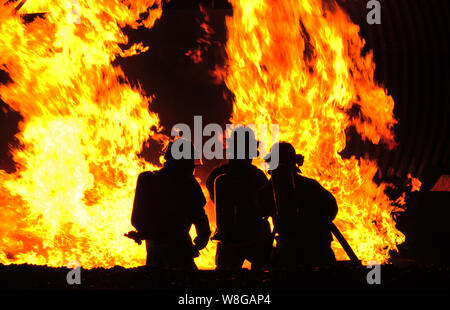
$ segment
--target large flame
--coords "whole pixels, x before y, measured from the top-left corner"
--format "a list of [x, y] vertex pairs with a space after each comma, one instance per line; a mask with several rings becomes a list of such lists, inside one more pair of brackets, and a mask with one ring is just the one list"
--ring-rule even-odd
[[[0, 263], [26, 263], [62, 266], [73, 260], [78, 260], [84, 268], [121, 266], [130, 267], [142, 265], [145, 261], [145, 248], [124, 237], [123, 233], [131, 230], [130, 216], [137, 176], [140, 172], [157, 168], [138, 157], [143, 144], [159, 126], [158, 116], [147, 111], [151, 99], [128, 83], [121, 69], [113, 63], [117, 56], [130, 56], [148, 50], [141, 44], [135, 44], [124, 51], [118, 44], [127, 44], [127, 38], [120, 29], [126, 25], [151, 27], [161, 15], [161, 0], [83, 1], [32, 1], [26, 1], [17, 13], [17, 2], [8, 1], [0, 6], [0, 69], [7, 72], [11, 80], [8, 84], [0, 86], [0, 98], [23, 117], [17, 137], [22, 146], [12, 151], [17, 170], [10, 174], [0, 170]], [[341, 10], [333, 5], [322, 7], [324, 1], [314, 0], [233, 0], [234, 15], [226, 20], [229, 32], [226, 84], [236, 97], [232, 121], [237, 123], [280, 124], [280, 139], [291, 141], [306, 156], [304, 174], [317, 179], [336, 196], [340, 208], [337, 224], [362, 259], [386, 262], [389, 252], [405, 239], [396, 229], [391, 214], [394, 207], [384, 193], [384, 185], [377, 186], [372, 180], [378, 166], [369, 160], [343, 159], [338, 155], [345, 145], [345, 129], [353, 125], [362, 136], [375, 143], [384, 142], [392, 146], [393, 100], [373, 80], [374, 66], [371, 55], [361, 56], [363, 42], [358, 35], [358, 27], [352, 24]], [[200, 268], [214, 268], [215, 243], [211, 243], [196, 261]], [[46, 13], [25, 21], [18, 13]], [[346, 259], [342, 249], [334, 245], [338, 258]], [[349, 110], [356, 111], [357, 116], [349, 117]]]
[[[397, 230], [391, 213], [396, 208], [384, 193], [385, 185], [378, 186], [372, 180], [377, 170], [376, 162], [357, 158], [343, 159], [338, 153], [344, 149], [346, 142], [345, 130], [351, 126], [364, 138], [376, 144], [383, 142], [391, 148], [395, 143], [391, 129], [395, 123], [393, 113], [394, 101], [374, 80], [374, 64], [371, 53], [363, 54], [364, 41], [358, 36], [359, 29], [333, 1], [311, 0], [232, 0], [233, 16], [227, 19], [228, 35], [227, 51], [228, 59], [225, 82], [235, 96], [232, 122], [247, 124], [279, 124], [279, 139], [291, 142], [305, 156], [304, 175], [316, 179], [335, 196], [339, 206], [339, 212], [335, 222], [362, 261], [376, 260], [383, 263], [389, 259], [389, 250], [396, 250], [398, 244], [404, 241], [404, 235]], [[332, 246], [339, 260], [348, 259], [345, 253], [335, 241]], [[260, 137], [268, 148], [271, 142]]]
[[85, 267], [137, 266], [145, 263], [145, 248], [124, 237], [123, 233], [131, 230], [130, 215], [137, 175], [145, 169], [155, 168], [138, 157], [144, 143], [152, 133], [151, 127], [159, 127], [158, 117], [148, 111], [149, 100], [141, 91], [130, 86], [120, 68], [111, 64], [118, 55], [129, 56], [146, 49], [138, 43], [124, 52], [118, 44], [127, 44], [127, 38], [120, 29], [126, 25], [151, 27], [161, 14], [160, 1], [151, 0], [131, 1], [54, 1], [27, 1], [20, 10], [20, 14], [45, 12], [26, 23], [14, 9], [17, 4], [1, 4], [0, 9], [0, 68], [8, 73], [12, 82], [0, 87], [1, 100], [23, 116], [18, 137], [22, 147], [13, 151], [17, 172], [10, 174], [0, 170], [0, 236], [0, 262], [43, 264], [51, 266], [65, 266], [69, 260], [77, 260]]

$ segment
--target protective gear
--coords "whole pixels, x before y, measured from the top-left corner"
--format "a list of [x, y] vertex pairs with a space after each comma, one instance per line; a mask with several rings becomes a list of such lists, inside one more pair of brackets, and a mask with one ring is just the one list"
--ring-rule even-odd
[[[145, 172], [139, 175], [136, 190], [131, 221], [132, 225], [137, 229], [140, 236], [146, 240], [147, 250], [147, 265], [154, 268], [173, 269], [192, 269], [195, 264], [192, 257], [198, 256], [198, 251], [205, 247], [211, 234], [208, 219], [203, 208], [207, 203], [199, 184], [189, 170], [189, 163], [174, 160], [157, 172]], [[189, 233], [191, 225], [195, 226], [198, 236], [193, 245]]]
[[273, 238], [270, 231], [270, 226], [265, 215], [260, 210], [255, 203], [256, 194], [258, 190], [267, 183], [267, 179], [263, 172], [249, 163], [233, 160], [232, 162], [214, 169], [207, 181], [207, 187], [211, 197], [216, 205], [216, 219], [217, 229], [213, 239], [219, 240], [216, 256], [217, 269], [240, 269], [245, 259], [251, 262], [253, 269], [262, 269], [267, 265], [272, 248]]
[[335, 259], [331, 246], [332, 237], [331, 232], [331, 224], [337, 213], [338, 209], [336, 201], [332, 194], [325, 189], [316, 181], [299, 175], [296, 166], [298, 162], [295, 150], [290, 144], [282, 142], [273, 146], [272, 151], [279, 151], [279, 159], [280, 165], [272, 171], [272, 176], [269, 182], [261, 191], [258, 196], [260, 205], [273, 217], [275, 230], [278, 235], [275, 257], [273, 264], [275, 268], [291, 268], [298, 265], [307, 264], [315, 265], [333, 263]]
[[[278, 168], [278, 166], [285, 166], [298, 172], [300, 172], [299, 167], [303, 166], [304, 160], [304, 156], [300, 154], [296, 154], [294, 147], [289, 143], [285, 142], [278, 142], [273, 145], [270, 152], [264, 159], [269, 165], [269, 170], [274, 170]], [[278, 161], [274, 160], [273, 161], [274, 157], [278, 157]]]

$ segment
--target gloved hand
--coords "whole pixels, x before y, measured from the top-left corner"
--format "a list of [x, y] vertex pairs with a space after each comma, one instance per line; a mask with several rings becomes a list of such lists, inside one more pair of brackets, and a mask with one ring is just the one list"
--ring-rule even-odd
[[140, 246], [143, 240], [143, 239], [140, 233], [136, 231], [131, 231], [123, 235], [133, 240]]

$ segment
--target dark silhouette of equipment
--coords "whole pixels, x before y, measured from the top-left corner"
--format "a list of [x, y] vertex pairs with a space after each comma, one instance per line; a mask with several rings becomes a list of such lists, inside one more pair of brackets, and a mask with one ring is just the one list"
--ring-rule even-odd
[[351, 247], [335, 224], [331, 221], [331, 231], [335, 237], [341, 245], [344, 250], [349, 257], [352, 262], [356, 264], [360, 264], [361, 262], [356, 255]]

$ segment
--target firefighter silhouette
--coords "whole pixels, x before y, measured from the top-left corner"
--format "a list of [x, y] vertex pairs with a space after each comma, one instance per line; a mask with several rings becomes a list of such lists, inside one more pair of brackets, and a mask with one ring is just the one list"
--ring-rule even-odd
[[[304, 157], [296, 153], [294, 148], [290, 143], [280, 142], [273, 145], [271, 151], [266, 158], [266, 162], [279, 163], [269, 168], [271, 179], [258, 194], [258, 201], [260, 205], [274, 220], [274, 230], [277, 242], [274, 252], [273, 260], [271, 264], [273, 268], [294, 268], [300, 265], [316, 266], [329, 264], [336, 261], [331, 245], [332, 238], [331, 229], [332, 222], [338, 211], [337, 203], [333, 195], [321, 186], [317, 181], [302, 176], [299, 168], [303, 163]], [[273, 160], [272, 156], [278, 156], [279, 161]]]
[[210, 196], [215, 203], [216, 209], [216, 219], [217, 229], [212, 239], [219, 241], [216, 254], [216, 265], [218, 270], [227, 270], [240, 269], [246, 259], [250, 262], [252, 270], [265, 268], [269, 260], [272, 248], [273, 237], [270, 230], [270, 226], [265, 215], [256, 203], [256, 192], [268, 182], [264, 173], [252, 164], [252, 158], [257, 157], [257, 142], [250, 128], [241, 126], [233, 130], [231, 136], [228, 140], [228, 149], [230, 157], [228, 162], [214, 169], [209, 176], [206, 183]]
[[[194, 148], [190, 142], [181, 143], [181, 150], [185, 147], [190, 148], [190, 158], [175, 159], [172, 153], [173, 143], [169, 144], [165, 151], [164, 157], [165, 161], [163, 168], [154, 172], [147, 171], [139, 175], [136, 190], [131, 221], [137, 232], [132, 236], [128, 236], [138, 241], [141, 239], [146, 241], [147, 257], [147, 266], [151, 268], [193, 270], [197, 269], [193, 258], [199, 256], [199, 251], [207, 245], [211, 233], [208, 220], [204, 210], [206, 201], [200, 186], [193, 175], [194, 169]], [[193, 243], [189, 233], [192, 224], [196, 227], [197, 235]]]

